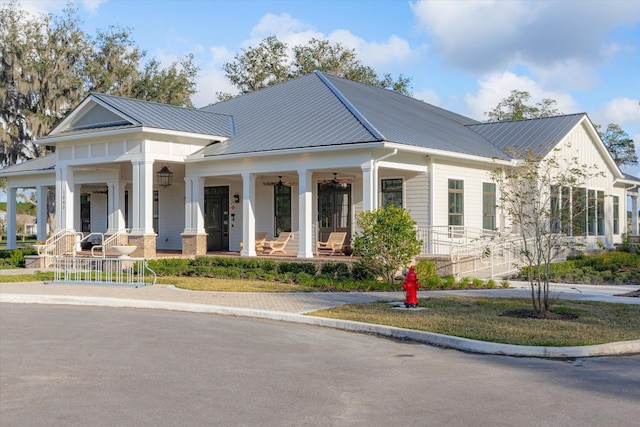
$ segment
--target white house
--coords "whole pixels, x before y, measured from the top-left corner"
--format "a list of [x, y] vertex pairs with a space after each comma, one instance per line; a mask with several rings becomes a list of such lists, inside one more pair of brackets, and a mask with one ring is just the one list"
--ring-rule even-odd
[[[37, 142], [56, 148], [53, 155], [0, 170], [0, 176], [7, 177], [9, 248], [15, 247], [15, 195], [18, 188], [38, 189], [38, 240], [45, 240], [46, 214], [43, 210], [47, 189], [56, 193], [56, 229], [113, 234], [129, 229], [129, 240], [138, 245], [137, 256], [154, 257], [157, 250], [178, 250], [190, 256], [219, 251], [241, 251], [241, 256], [255, 256], [255, 232], [263, 231], [272, 238], [282, 231], [292, 231], [294, 239], [287, 244], [287, 252], [302, 258], [314, 258], [315, 244], [334, 230], [353, 234], [357, 213], [391, 203], [408, 208], [425, 237], [439, 227], [465, 235], [471, 230], [495, 230], [509, 225], [509, 219], [495, 208], [497, 193], [488, 173], [497, 167], [512, 168], [519, 162], [510, 155], [510, 149], [530, 149], [542, 154], [571, 146], [585, 163], [598, 165], [604, 176], [591, 180], [583, 190], [593, 199], [580, 239], [593, 248], [599, 242], [609, 247], [620, 242], [622, 233], [638, 234], [637, 199], [639, 179], [621, 174], [585, 113], [521, 121], [483, 123], [393, 92], [318, 72], [196, 110], [100, 94], [91, 94], [46, 137]], [[632, 199], [633, 230], [626, 230], [627, 197]], [[424, 253], [435, 251], [431, 239], [425, 239]], [[171, 174], [172, 183], [162, 181]]]

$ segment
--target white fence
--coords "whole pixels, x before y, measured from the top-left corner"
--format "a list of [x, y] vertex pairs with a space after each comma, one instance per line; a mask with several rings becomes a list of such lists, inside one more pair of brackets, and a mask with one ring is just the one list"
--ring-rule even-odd
[[65, 257], [53, 257], [53, 265], [55, 269], [53, 283], [78, 284], [119, 285], [139, 287], [156, 284], [156, 274], [148, 267], [147, 262], [144, 258], [87, 258]]

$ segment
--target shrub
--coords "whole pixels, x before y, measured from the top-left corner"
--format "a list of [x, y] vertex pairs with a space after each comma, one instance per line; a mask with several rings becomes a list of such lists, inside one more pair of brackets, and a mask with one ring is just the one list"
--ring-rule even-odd
[[409, 265], [413, 258], [420, 253], [422, 242], [417, 238], [416, 223], [406, 209], [392, 206], [386, 208], [380, 208], [374, 211], [365, 211], [360, 213], [357, 220], [357, 224], [360, 231], [356, 233], [353, 243], [353, 253], [359, 256], [368, 269], [377, 276], [383, 276], [389, 283], [393, 283], [396, 272], [400, 269]]
[[414, 266], [414, 270], [418, 278], [419, 284], [427, 283], [431, 277], [436, 276], [436, 266], [435, 262], [428, 260], [421, 260]]
[[352, 265], [351, 272], [351, 278], [356, 281], [364, 281], [375, 280], [376, 276], [374, 272], [370, 270], [366, 264], [361, 261], [357, 261]]
[[279, 262], [277, 268], [279, 274], [293, 273], [294, 275], [298, 273], [306, 273], [313, 276], [317, 273], [317, 266], [313, 263], [301, 263], [283, 262]]
[[351, 273], [347, 264], [343, 263], [332, 263], [323, 264], [320, 271], [321, 275], [324, 275], [333, 278], [333, 279], [342, 281], [347, 279], [351, 277]]

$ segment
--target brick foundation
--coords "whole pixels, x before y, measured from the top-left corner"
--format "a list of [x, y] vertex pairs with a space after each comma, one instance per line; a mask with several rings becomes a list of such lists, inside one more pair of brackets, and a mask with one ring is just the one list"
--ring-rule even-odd
[[201, 256], [206, 255], [207, 249], [207, 234], [181, 234], [182, 238], [182, 254], [190, 256]]
[[131, 255], [131, 257], [138, 258], [143, 258], [152, 259], [156, 257], [156, 234], [152, 234], [138, 235], [130, 234], [128, 239], [130, 244], [137, 246], [137, 248]]

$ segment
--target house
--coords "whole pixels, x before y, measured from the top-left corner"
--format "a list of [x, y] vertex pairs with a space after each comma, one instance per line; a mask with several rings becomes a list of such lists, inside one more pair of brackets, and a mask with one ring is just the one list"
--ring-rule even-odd
[[[619, 244], [623, 233], [637, 234], [637, 197], [640, 180], [623, 174], [612, 160], [586, 113], [520, 121], [483, 123], [391, 91], [318, 72], [196, 110], [95, 93], [89, 96], [40, 143], [55, 147], [53, 155], [3, 169], [0, 176], [7, 178], [8, 201], [15, 200], [16, 188], [37, 188], [39, 200], [44, 202], [47, 190], [56, 192], [56, 229], [112, 234], [128, 230], [129, 240], [138, 246], [137, 256], [153, 258], [158, 250], [177, 250], [189, 256], [216, 251], [240, 251], [242, 256], [255, 256], [255, 232], [267, 232], [272, 239], [283, 231], [292, 231], [294, 237], [287, 245], [286, 252], [304, 259], [314, 257], [316, 243], [335, 231], [348, 232], [347, 243], [353, 233], [358, 213], [392, 203], [409, 209], [425, 241], [424, 254], [435, 253], [437, 229], [449, 239], [509, 227], [509, 218], [495, 208], [498, 195], [488, 173], [498, 167], [507, 169], [518, 165], [509, 148], [531, 149], [543, 154], [556, 147], [567, 151], [570, 144], [586, 164], [597, 164], [604, 176], [592, 179], [584, 189], [593, 199], [581, 239], [588, 247]], [[38, 240], [45, 239], [45, 212], [38, 211]], [[8, 203], [8, 228], [15, 231], [15, 204]], [[626, 213], [629, 207], [634, 213], [633, 230], [627, 230]], [[8, 247], [15, 247], [14, 231], [9, 233]]]

